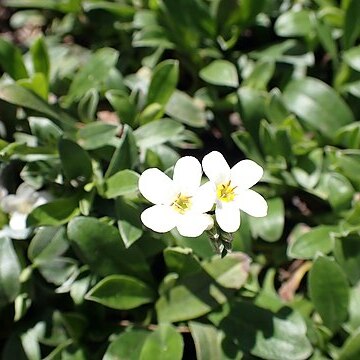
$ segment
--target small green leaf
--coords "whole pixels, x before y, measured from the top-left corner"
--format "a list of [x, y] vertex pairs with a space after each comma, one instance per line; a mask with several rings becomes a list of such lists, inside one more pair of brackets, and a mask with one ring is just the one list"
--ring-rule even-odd
[[237, 70], [234, 64], [226, 60], [215, 60], [200, 71], [199, 76], [205, 81], [211, 84], [218, 85], [233, 87], [238, 87], [239, 83]]
[[285, 211], [283, 202], [281, 198], [273, 198], [267, 200], [268, 206], [268, 213], [266, 217], [260, 218], [250, 218], [250, 225], [251, 231], [254, 237], [259, 237], [266, 241], [270, 242], [274, 242], [280, 239], [283, 233], [285, 218]]
[[20, 290], [20, 282], [19, 278], [21, 269], [19, 261], [13, 246], [12, 242], [9, 238], [5, 237], [0, 237], [0, 307], [8, 304], [14, 301]]
[[301, 232], [295, 235], [295, 231], [291, 237], [291, 241], [287, 251], [288, 256], [292, 258], [301, 259], [311, 259], [315, 257], [320, 254], [326, 255], [333, 250], [335, 244], [334, 237], [331, 233], [336, 228], [333, 226], [320, 225], [320, 226], [313, 228], [306, 232]]
[[356, 46], [358, 47], [353, 47], [343, 53], [343, 58], [345, 63], [346, 63], [355, 70], [358, 71], [360, 71], [360, 46]]
[[307, 10], [302, 10], [298, 11], [289, 11], [285, 12], [278, 17], [275, 23], [274, 28], [275, 31], [278, 36], [286, 37], [307, 36], [313, 29], [311, 18], [311, 12]]
[[357, 331], [350, 335], [345, 342], [343, 346], [340, 350], [339, 354], [337, 358], [339, 360], [352, 360], [360, 358], [360, 330], [357, 330]]
[[142, 148], [150, 148], [154, 146], [159, 145], [172, 140], [176, 140], [180, 133], [184, 130], [184, 126], [178, 122], [174, 120], [170, 119], [161, 119], [149, 123], [142, 126], [135, 130], [134, 133], [137, 145]]
[[169, 101], [166, 106], [165, 110], [168, 115], [177, 120], [185, 124], [189, 125], [193, 127], [204, 127], [206, 124], [206, 117], [204, 109], [192, 98], [186, 93], [178, 90], [176, 90], [172, 95]]
[[106, 98], [109, 102], [118, 115], [122, 123], [128, 124], [133, 127], [135, 118], [137, 111], [132, 99], [131, 99], [127, 93], [121, 90], [111, 89], [113, 90], [108, 90], [105, 94]]
[[180, 360], [182, 359], [184, 343], [181, 334], [179, 334], [173, 326], [169, 324], [159, 324], [158, 328], [146, 338], [139, 359], [142, 360]]
[[98, 122], [94, 122], [89, 124], [88, 124], [81, 128], [78, 132], [77, 136], [79, 144], [86, 150], [91, 150], [99, 148], [103, 146], [109, 145], [115, 137], [119, 130], [119, 126]]
[[0, 38], [0, 64], [3, 70], [6, 72], [15, 80], [23, 79], [28, 77], [27, 71], [24, 64], [22, 57], [21, 52], [18, 48], [9, 42], [4, 40], [5, 39]]
[[138, 190], [138, 186], [139, 174], [131, 170], [123, 170], [116, 173], [110, 177], [105, 181], [105, 194], [106, 198], [113, 198], [119, 196], [125, 195], [129, 193], [134, 192]]
[[314, 305], [316, 310], [320, 315], [325, 325], [333, 330], [337, 329], [346, 319], [348, 315], [349, 293], [349, 286], [345, 274], [339, 265], [334, 261], [329, 258], [320, 255], [315, 261], [309, 275], [308, 282], [310, 297]]
[[27, 218], [27, 226], [56, 226], [67, 223], [71, 219], [79, 214], [78, 203], [77, 199], [71, 198], [60, 198], [55, 200], [39, 206], [34, 209], [30, 213]]
[[175, 89], [178, 81], [179, 73], [179, 65], [177, 60], [165, 60], [157, 65], [154, 70], [152, 76], [148, 91], [147, 98], [147, 104], [157, 103], [163, 106], [167, 104]]
[[347, 3], [347, 7], [345, 13], [345, 18], [343, 19], [343, 23], [344, 31], [342, 39], [343, 41], [343, 45], [344, 49], [348, 49], [355, 44], [360, 32], [360, 25], [357, 20], [360, 15], [360, 5], [359, 1], [355, 0], [348, 0]]
[[286, 106], [298, 116], [308, 126], [318, 131], [327, 138], [333, 138], [339, 128], [354, 121], [354, 116], [351, 110], [345, 102], [333, 89], [323, 82], [314, 78], [306, 77], [308, 78], [297, 79], [291, 80], [285, 89], [283, 98]]
[[78, 144], [68, 139], [61, 139], [59, 142], [59, 153], [63, 169], [65, 175], [68, 180], [74, 180], [81, 183], [85, 183], [91, 179], [92, 175], [92, 168], [91, 159], [87, 152]]
[[144, 283], [136, 278], [123, 275], [111, 275], [102, 280], [86, 294], [86, 299], [97, 302], [108, 307], [119, 310], [125, 310], [132, 309], [151, 302], [154, 300], [154, 292]]
[[32, 58], [34, 68], [35, 72], [37, 72], [41, 73], [45, 76], [45, 80], [49, 78], [50, 70], [50, 62], [46, 44], [43, 37], [38, 37], [33, 43], [30, 49], [30, 51]]

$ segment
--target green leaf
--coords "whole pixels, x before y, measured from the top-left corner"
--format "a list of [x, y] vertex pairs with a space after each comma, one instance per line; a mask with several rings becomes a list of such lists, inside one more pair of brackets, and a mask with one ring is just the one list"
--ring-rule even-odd
[[312, 259], [321, 254], [325, 255], [329, 253], [333, 250], [335, 244], [334, 237], [331, 233], [336, 230], [334, 226], [321, 225], [304, 232], [305, 231], [298, 232], [298, 234], [295, 230], [291, 236], [291, 241], [287, 250], [287, 255], [292, 258], [299, 259]]
[[30, 51], [32, 58], [34, 68], [35, 72], [41, 73], [44, 75], [45, 79], [49, 79], [50, 69], [50, 62], [46, 44], [43, 37], [38, 37], [33, 43], [30, 49]]
[[125, 310], [132, 309], [151, 302], [154, 300], [154, 291], [144, 283], [136, 278], [123, 275], [111, 275], [102, 280], [86, 294], [86, 299], [96, 302], [108, 307], [119, 310]]
[[352, 68], [357, 71], [360, 71], [360, 46], [356, 46], [358, 47], [353, 47], [343, 53], [343, 58], [345, 63], [347, 64]]
[[150, 334], [150, 332], [145, 330], [133, 328], [123, 333], [118, 336], [111, 342], [104, 355], [103, 360], [120, 360], [118, 359], [127, 360], [138, 360], [145, 341]]
[[206, 124], [206, 117], [204, 109], [200, 107], [198, 103], [186, 93], [178, 90], [175, 90], [166, 106], [166, 114], [183, 123], [189, 125], [193, 127], [204, 127]]
[[233, 87], [238, 87], [239, 83], [237, 70], [234, 64], [226, 60], [215, 60], [201, 70], [200, 70], [199, 74], [200, 78], [207, 82], [211, 84], [218, 85]]
[[227, 300], [222, 290], [216, 285], [215, 280], [204, 271], [199, 271], [184, 277], [177, 282], [175, 286], [167, 290], [158, 300], [156, 304], [156, 309], [159, 321], [162, 322], [175, 322], [193, 319], [206, 314]]
[[283, 202], [281, 198], [273, 198], [267, 200], [268, 206], [268, 213], [266, 217], [260, 218], [256, 218], [250, 217], [250, 224], [252, 235], [255, 237], [259, 237], [266, 241], [271, 242], [277, 241], [281, 238], [283, 231], [284, 227], [285, 215], [285, 211]]
[[288, 11], [280, 15], [275, 22], [274, 29], [277, 35], [284, 37], [308, 36], [313, 29], [311, 18], [311, 12], [305, 9], [298, 11]]
[[59, 153], [65, 177], [69, 180], [73, 180], [79, 183], [86, 183], [91, 179], [92, 175], [92, 168], [91, 159], [87, 152], [78, 144], [68, 139], [61, 139], [59, 142]]
[[346, 274], [351, 284], [355, 285], [359, 281], [360, 277], [360, 237], [355, 234], [350, 234], [347, 236], [336, 239], [335, 244], [334, 254], [337, 261], [343, 270]]
[[345, 274], [339, 265], [334, 261], [326, 257], [320, 256], [315, 261], [309, 275], [308, 282], [310, 297], [314, 305], [316, 310], [320, 315], [325, 325], [333, 330], [337, 329], [346, 319], [348, 314], [349, 294], [349, 286]]
[[360, 330], [357, 330], [357, 331], [350, 335], [345, 342], [339, 353], [338, 360], [351, 360], [358, 359], [360, 356]]
[[77, 199], [71, 198], [67, 198], [59, 198], [50, 202], [44, 204], [37, 207], [28, 215], [27, 220], [27, 226], [56, 226], [67, 223], [71, 219], [79, 214], [78, 203]]
[[257, 306], [249, 302], [241, 301], [232, 302], [225, 310], [225, 314], [221, 314], [220, 319], [218, 314], [210, 315], [210, 320], [215, 324], [218, 329], [222, 330], [225, 334], [227, 341], [232, 344], [236, 344], [236, 348], [246, 353], [249, 353], [262, 359], [301, 360], [307, 359], [313, 351], [310, 343], [306, 336], [306, 326], [305, 322], [299, 314], [289, 308], [283, 307], [275, 314], [270, 311]]
[[145, 340], [139, 359], [142, 360], [155, 360], [159, 359], [164, 360], [180, 360], [182, 359], [184, 344], [182, 336], [176, 330], [172, 325], [168, 324], [159, 324], [158, 328], [148, 336]]
[[29, 77], [26, 69], [22, 58], [21, 51], [15, 46], [9, 42], [4, 40], [5, 39], [0, 38], [0, 64], [3, 70], [6, 72], [15, 80], [23, 79]]
[[0, 99], [15, 105], [20, 106], [34, 110], [38, 112], [46, 115], [52, 119], [54, 119], [57, 125], [59, 125], [63, 129], [67, 129], [71, 130], [74, 129], [74, 123], [72, 119], [62, 111], [53, 106], [51, 106], [42, 99], [32, 92], [19, 85], [15, 84], [8, 84], [0, 87]]
[[99, 275], [104, 276], [116, 274], [123, 274], [137, 277], [148, 282], [151, 277], [149, 268], [144, 256], [136, 246], [136, 244], [127, 249], [125, 247], [116, 228], [103, 222], [98, 219], [90, 217], [79, 217], [72, 220], [68, 225], [68, 236], [79, 256], [84, 262], [89, 265], [93, 272]]
[[105, 178], [109, 177], [121, 170], [134, 168], [138, 161], [138, 151], [133, 133], [131, 127], [125, 125], [123, 129], [122, 135], [119, 143], [112, 157], [108, 168], [105, 174]]
[[21, 79], [17, 81], [17, 84], [21, 85], [21, 86], [30, 90], [45, 100], [47, 100], [48, 96], [49, 89], [48, 88], [48, 82], [44, 74], [40, 73], [34, 73], [30, 78], [26, 79]]
[[16, 253], [13, 246], [12, 242], [9, 238], [5, 237], [0, 237], [0, 307], [8, 304], [14, 301], [20, 290], [20, 282], [19, 278], [21, 270], [20, 264]]
[[81, 128], [78, 132], [77, 136], [78, 142], [83, 148], [87, 150], [91, 150], [99, 148], [106, 145], [110, 144], [115, 137], [119, 130], [119, 126], [98, 122], [95, 122], [88, 124]]
[[209, 275], [215, 279], [218, 284], [225, 288], [236, 289], [240, 289], [244, 285], [248, 278], [250, 271], [250, 258], [246, 254], [239, 252], [234, 252], [229, 254], [224, 258], [215, 257], [211, 261], [203, 263], [203, 268]]
[[128, 201], [121, 197], [119, 197], [115, 200], [116, 212], [118, 220], [117, 222], [119, 231], [123, 242], [126, 248], [130, 247], [133, 243], [140, 239], [143, 234], [143, 227], [142, 223], [140, 219], [141, 208], [138, 204]]
[[69, 243], [66, 237], [66, 231], [65, 227], [42, 227], [37, 230], [35, 235], [32, 239], [28, 249], [28, 258], [34, 262], [39, 261], [44, 261], [49, 260], [65, 253], [69, 247]]
[[28, 119], [30, 127], [32, 134], [38, 138], [39, 145], [53, 145], [53, 146], [57, 145], [59, 139], [63, 133], [61, 129], [50, 120], [46, 118], [38, 117], [29, 117]]
[[160, 119], [144, 125], [135, 130], [134, 133], [137, 145], [142, 148], [150, 148], [164, 143], [169, 141], [176, 140], [181, 132], [184, 130], [184, 126], [178, 122], [174, 120], [170, 119]]
[[293, 112], [308, 126], [318, 131], [327, 138], [331, 139], [339, 128], [354, 121], [354, 116], [347, 104], [344, 101], [333, 89], [318, 79], [307, 77], [307, 78], [292, 80], [285, 89], [283, 98], [286, 105]]
[[109, 48], [101, 48], [92, 54], [90, 58], [74, 77], [65, 101], [65, 105], [70, 105], [72, 102], [80, 100], [82, 96], [83, 96], [92, 88], [99, 90], [108, 77], [111, 70], [115, 65], [118, 59], [119, 54], [116, 50]]
[[360, 32], [360, 25], [357, 20], [360, 15], [360, 5], [359, 1], [355, 0], [350, 0], [346, 3], [348, 4], [345, 13], [345, 17], [343, 21], [344, 31], [342, 39], [343, 41], [343, 45], [344, 49], [348, 49], [355, 44]]
[[104, 94], [106, 98], [109, 102], [118, 115], [122, 123], [128, 124], [133, 127], [137, 111], [136, 107], [133, 102], [133, 101], [125, 91], [113, 89], [108, 91]]
[[93, 88], [90, 88], [86, 93], [79, 102], [78, 107], [78, 115], [82, 122], [86, 123], [91, 122], [95, 120], [99, 102], [99, 94], [97, 90]]
[[157, 103], [163, 106], [167, 104], [175, 89], [178, 81], [179, 73], [179, 64], [177, 60], [167, 60], [158, 64], [154, 69], [148, 91], [147, 98], [147, 104]]
[[116, 173], [110, 177], [106, 179], [105, 184], [105, 198], [112, 198], [128, 194], [134, 192], [138, 190], [138, 186], [139, 174], [131, 170], [123, 170]]
[[[224, 334], [215, 327], [213, 325], [200, 323], [201, 322], [189, 321], [189, 327], [195, 344], [196, 354], [196, 360], [226, 360], [235, 359], [237, 360], [242, 358], [241, 350], [237, 349], [236, 345], [229, 342], [225, 340]], [[225, 355], [228, 354], [229, 356]]]
[[197, 271], [201, 270], [201, 266], [199, 261], [194, 257], [192, 249], [188, 248], [178, 247], [172, 247], [164, 250], [164, 260], [168, 269], [170, 273], [176, 273], [180, 276], [185, 276], [192, 273], [196, 273]]

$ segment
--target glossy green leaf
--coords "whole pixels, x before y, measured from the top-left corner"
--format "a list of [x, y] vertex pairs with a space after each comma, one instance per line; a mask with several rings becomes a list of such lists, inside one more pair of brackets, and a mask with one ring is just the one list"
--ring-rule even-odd
[[111, 275], [102, 280], [86, 294], [86, 299], [97, 302], [108, 307], [119, 310], [126, 310], [135, 308], [153, 301], [154, 299], [154, 292], [144, 283], [136, 278], [123, 275]]
[[109, 177], [121, 170], [134, 168], [138, 161], [138, 150], [136, 144], [135, 138], [131, 128], [127, 125], [125, 125], [122, 133], [120, 141], [117, 146], [111, 158], [109, 166], [105, 174], [105, 178]]
[[312, 31], [311, 14], [309, 11], [304, 9], [299, 11], [291, 11], [285, 12], [278, 17], [275, 24], [274, 28], [277, 35], [284, 37], [303, 36], [307, 36]]
[[85, 95], [87, 91], [93, 88], [100, 90], [101, 85], [105, 82], [109, 75], [110, 71], [116, 63], [119, 55], [116, 50], [109, 48], [102, 48], [93, 53], [90, 58], [74, 77], [66, 98], [66, 104], [68, 105], [75, 101], [79, 101], [81, 97]]
[[176, 140], [180, 133], [184, 130], [184, 126], [178, 122], [174, 120], [170, 119], [160, 119], [144, 125], [135, 130], [134, 133], [137, 145], [142, 148], [150, 148], [154, 146], [159, 145], [172, 140]]
[[343, 270], [346, 274], [351, 284], [355, 284], [359, 281], [360, 277], [360, 237], [354, 234], [350, 234], [350, 235], [336, 239], [335, 244], [334, 254], [337, 261]]
[[206, 126], [206, 118], [204, 109], [192, 98], [186, 93], [178, 90], [176, 90], [172, 95], [169, 101], [166, 106], [166, 114], [183, 123], [196, 128]]
[[128, 94], [121, 90], [117, 90], [108, 90], [105, 94], [106, 98], [109, 102], [118, 115], [122, 123], [125, 123], [133, 126], [136, 114], [136, 108], [132, 100], [128, 95]]
[[237, 70], [234, 64], [226, 60], [215, 60], [199, 71], [199, 75], [203, 80], [211, 84], [218, 85], [233, 87], [238, 87], [239, 83]]
[[314, 305], [316, 310], [320, 315], [325, 325], [331, 329], [336, 329], [345, 321], [348, 315], [349, 293], [349, 286], [345, 274], [339, 265], [334, 261], [329, 258], [321, 256], [316, 259], [309, 274], [308, 282], [310, 297]]
[[176, 247], [172, 247], [164, 250], [164, 260], [169, 271], [176, 273], [180, 276], [185, 276], [192, 273], [198, 272], [201, 268], [200, 263], [194, 255], [192, 249], [188, 248]]
[[1, 38], [0, 39], [0, 64], [3, 70], [9, 74], [12, 78], [16, 80], [26, 78], [28, 77], [27, 71], [24, 64], [22, 57], [21, 52], [18, 48], [9, 42]]
[[281, 198], [267, 199], [268, 207], [268, 213], [266, 217], [260, 218], [256, 218], [250, 217], [250, 223], [251, 231], [254, 237], [259, 237], [266, 241], [271, 242], [278, 241], [281, 237], [283, 233], [285, 218], [285, 213], [284, 204]]
[[236, 347], [236, 346], [228, 342], [224, 341], [225, 336], [222, 332], [212, 325], [193, 321], [189, 321], [189, 326], [195, 345], [196, 352], [196, 356], [197, 360], [215, 360], [219, 359], [226, 360], [234, 359], [237, 360], [242, 358], [241, 353]]
[[152, 333], [148, 332], [150, 331], [139, 329], [134, 328], [123, 333], [118, 336], [111, 342], [104, 355], [103, 360], [119, 360], [119, 358], [123, 360], [138, 360], [145, 341], [147, 337]]
[[176, 87], [178, 81], [179, 73], [179, 66], [178, 61], [174, 60], [167, 60], [158, 64], [155, 68], [153, 72], [147, 95], [147, 104], [157, 103], [164, 106], [166, 105], [173, 93]]
[[335, 243], [334, 235], [332, 233], [336, 227], [324, 225], [320, 225], [320, 226], [310, 229], [307, 231], [298, 233], [294, 232], [294, 233], [288, 248], [287, 253], [289, 257], [299, 259], [310, 259], [314, 258], [318, 255], [321, 254], [325, 255], [329, 253], [333, 250]]
[[27, 226], [56, 226], [67, 223], [71, 219], [79, 214], [78, 203], [77, 199], [71, 198], [65, 198], [59, 198], [50, 202], [44, 204], [37, 207], [28, 215], [27, 220]]
[[39, 145], [56, 145], [59, 139], [63, 133], [61, 129], [50, 120], [46, 118], [38, 117], [29, 117], [29, 123], [31, 130], [32, 134], [38, 138]]
[[20, 290], [20, 282], [19, 278], [21, 269], [19, 260], [13, 246], [12, 242], [9, 238], [1, 236], [0, 239], [0, 305], [1, 307], [10, 303], [14, 301]]
[[344, 49], [348, 49], [354, 45], [360, 33], [360, 25], [357, 19], [360, 14], [360, 3], [355, 0], [349, 0], [347, 3], [347, 7], [345, 13], [345, 17], [343, 23], [344, 28], [344, 32], [342, 40], [343, 40], [343, 45]]
[[356, 359], [360, 357], [360, 331], [358, 330], [348, 338], [339, 353], [338, 360], [352, 360]]
[[205, 262], [203, 265], [204, 270], [211, 276], [215, 279], [218, 284], [225, 288], [236, 289], [240, 289], [244, 285], [248, 278], [250, 271], [250, 258], [246, 254], [238, 252], [234, 252], [229, 254], [223, 259], [217, 257], [208, 262]]
[[33, 43], [30, 49], [31, 54], [33, 63], [34, 71], [37, 72], [41, 73], [45, 76], [45, 80], [49, 78], [50, 70], [50, 61], [45, 41], [43, 37], [38, 37]]
[[85, 183], [91, 179], [92, 175], [92, 168], [91, 159], [87, 152], [79, 145], [71, 140], [62, 138], [59, 142], [59, 153], [65, 177], [69, 180], [73, 180], [79, 183]]
[[349, 107], [339, 95], [330, 87], [318, 79], [308, 77], [302, 79], [292, 80], [285, 89], [284, 94], [284, 101], [287, 107], [292, 111], [308, 126], [318, 131], [327, 138], [332, 138], [340, 126], [343, 126], [354, 121], [354, 117]]
[[94, 122], [89, 124], [88, 124], [83, 127], [79, 130], [77, 135], [78, 141], [81, 146], [82, 147], [87, 150], [92, 150], [110, 144], [118, 132], [119, 131], [119, 127], [115, 125], [108, 124], [100, 122]]
[[129, 193], [134, 192], [138, 190], [138, 184], [139, 176], [136, 172], [129, 170], [123, 170], [116, 173], [110, 177], [106, 179], [105, 184], [105, 194], [106, 198], [113, 198], [119, 196], [125, 195]]
[[137, 277], [142, 280], [148, 281], [151, 276], [148, 265], [143, 255], [135, 244], [130, 248], [126, 249], [121, 239], [118, 231], [116, 227], [109, 225], [95, 218], [89, 217], [78, 217], [69, 222], [68, 227], [68, 236], [79, 257], [88, 265], [93, 272], [102, 276], [106, 276], [116, 274], [123, 274]]
[[140, 214], [142, 210], [140, 206], [121, 197], [119, 197], [115, 200], [116, 212], [118, 220], [117, 222], [119, 231], [123, 242], [126, 248], [130, 247], [133, 243], [140, 239], [143, 234], [143, 227], [142, 223], [140, 219]]
[[237, 345], [236, 348], [246, 353], [249, 353], [262, 359], [303, 360], [308, 359], [312, 352], [312, 348], [310, 343], [306, 336], [306, 324], [302, 317], [296, 312], [288, 308], [284, 307], [275, 313], [257, 306], [249, 302], [241, 301], [234, 301], [225, 312], [225, 316], [220, 316], [216, 314], [210, 315], [210, 319], [216, 326], [224, 332], [228, 342]]
[[356, 46], [358, 47], [353, 47], [343, 53], [343, 58], [346, 63], [355, 70], [358, 71], [360, 71], [360, 46]]
[[94, 121], [96, 117], [96, 113], [99, 103], [99, 94], [97, 90], [93, 88], [90, 88], [86, 93], [79, 102], [78, 107], [78, 114], [80, 119], [85, 123]]
[[160, 324], [157, 329], [148, 336], [145, 341], [139, 358], [141, 360], [155, 360], [159, 359], [166, 360], [182, 360], [184, 342], [182, 337], [171, 324]]

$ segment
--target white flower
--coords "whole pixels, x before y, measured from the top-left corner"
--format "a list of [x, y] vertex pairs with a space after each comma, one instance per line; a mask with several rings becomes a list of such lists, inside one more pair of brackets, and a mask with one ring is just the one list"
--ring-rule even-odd
[[200, 162], [195, 158], [190, 156], [186, 156], [178, 160], [174, 168], [173, 180], [158, 169], [154, 168], [147, 169], [140, 177], [139, 182], [139, 190], [145, 198], [155, 205], [145, 210], [141, 215], [142, 222], [149, 228], [157, 232], [163, 233], [171, 230], [176, 227], [181, 235], [191, 237], [196, 237], [200, 235], [207, 229], [213, 225], [213, 221], [210, 215], [204, 214], [211, 209], [215, 200], [215, 195], [213, 184], [208, 182], [201, 186], [202, 171]]
[[234, 165], [231, 169], [221, 153], [214, 151], [204, 157], [202, 164], [205, 174], [214, 185], [216, 196], [216, 205], [215, 214], [216, 220], [222, 230], [229, 232], [234, 232], [240, 227], [240, 210], [245, 212], [254, 217], [262, 217], [266, 216], [268, 207], [265, 199], [258, 193], [250, 189], [254, 185], [260, 180], [263, 174], [263, 168], [251, 160], [243, 160]]
[[8, 213], [10, 216], [9, 221], [9, 225], [2, 230], [1, 229], [0, 235], [7, 236], [17, 239], [24, 239], [29, 235], [30, 229], [26, 227], [26, 220], [29, 213], [36, 207], [48, 202], [50, 197], [48, 193], [44, 192], [38, 192], [26, 183], [22, 183], [17, 189], [16, 194], [7, 195], [2, 197], [0, 204], [4, 212]]

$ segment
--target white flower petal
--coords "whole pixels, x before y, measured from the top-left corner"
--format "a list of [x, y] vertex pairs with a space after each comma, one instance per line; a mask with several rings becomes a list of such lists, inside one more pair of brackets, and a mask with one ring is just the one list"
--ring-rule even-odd
[[236, 207], [234, 203], [230, 203], [218, 202], [216, 208], [215, 212], [216, 220], [218, 224], [222, 230], [230, 233], [234, 232], [238, 230], [240, 226], [240, 210]]
[[215, 202], [216, 198], [216, 189], [215, 184], [209, 181], [202, 185], [200, 187], [197, 192], [196, 192], [192, 198], [192, 205], [191, 209], [195, 211], [200, 213], [204, 213], [211, 210]]
[[183, 236], [190, 237], [197, 237], [201, 235], [210, 225], [211, 227], [212, 221], [211, 216], [205, 214], [195, 213], [190, 211], [179, 217], [177, 225], [178, 232]]
[[263, 168], [252, 160], [242, 160], [235, 165], [231, 170], [231, 180], [233, 184], [243, 189], [248, 189], [257, 183], [261, 178], [263, 174]]
[[241, 210], [252, 216], [257, 217], [263, 217], [267, 215], [268, 206], [266, 201], [261, 195], [256, 192], [252, 190], [246, 190], [239, 192], [235, 200], [236, 203]]
[[9, 227], [13, 230], [17, 230], [15, 231], [27, 229], [26, 228], [26, 224], [27, 214], [25, 214], [18, 212], [14, 212], [11, 216], [9, 220]]
[[190, 195], [194, 193], [200, 185], [201, 181], [202, 174], [202, 170], [200, 162], [194, 157], [190, 156], [186, 156], [179, 159], [176, 163], [174, 169], [173, 180], [179, 188], [182, 194]]
[[230, 178], [230, 167], [221, 153], [216, 151], [213, 151], [207, 155], [203, 159], [202, 164], [204, 172], [209, 179], [216, 184], [227, 182]]
[[160, 170], [156, 168], [152, 168], [144, 171], [142, 175], [140, 176], [138, 185], [141, 193], [146, 199], [155, 204], [161, 204], [170, 205], [174, 200], [178, 194], [178, 190], [172, 180]]
[[179, 214], [174, 211], [170, 206], [162, 205], [155, 205], [142, 212], [141, 219], [144, 225], [153, 230], [160, 233], [164, 233], [169, 231], [173, 229], [176, 225], [179, 218]]

